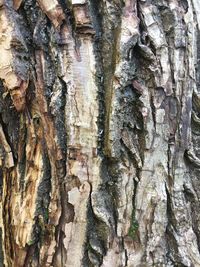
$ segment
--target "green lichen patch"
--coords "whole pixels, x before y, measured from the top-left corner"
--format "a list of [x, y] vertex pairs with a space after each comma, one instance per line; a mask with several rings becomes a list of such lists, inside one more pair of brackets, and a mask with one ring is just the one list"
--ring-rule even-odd
[[138, 222], [135, 217], [135, 211], [132, 212], [131, 224], [128, 232], [128, 236], [129, 236], [134, 240], [136, 236], [136, 234], [138, 230], [139, 225]]

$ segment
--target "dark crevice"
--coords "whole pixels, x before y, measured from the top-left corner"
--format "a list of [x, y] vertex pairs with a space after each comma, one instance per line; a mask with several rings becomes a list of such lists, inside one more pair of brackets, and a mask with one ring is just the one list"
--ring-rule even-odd
[[10, 204], [12, 188], [12, 179], [10, 170], [9, 170], [4, 173], [4, 183], [5, 183], [8, 190], [5, 192], [3, 205], [2, 210], [2, 214], [4, 229], [4, 247], [8, 254], [7, 256], [6, 254], [7, 261], [9, 258], [8, 265], [11, 266], [12, 266], [11, 260], [13, 260], [15, 256], [14, 253], [15, 249], [14, 248], [15, 241], [14, 243], [13, 229], [14, 228], [10, 226], [12, 225], [11, 218], [11, 213]]
[[23, 195], [25, 179], [26, 165], [26, 145], [27, 135], [27, 131], [26, 127], [22, 127], [20, 133], [20, 140], [22, 140], [24, 141], [23, 144], [19, 144], [21, 145], [19, 149], [20, 149], [21, 152], [19, 156], [18, 154], [18, 161], [19, 169], [20, 179], [19, 183], [20, 185], [20, 189]]
[[88, 220], [87, 223], [87, 239], [86, 239], [84, 255], [82, 263], [85, 267], [101, 266], [103, 262], [103, 257], [106, 253], [106, 248], [107, 238], [106, 233], [107, 231], [104, 224], [97, 219], [93, 211], [91, 199], [91, 194], [89, 200], [88, 204], [87, 215]]
[[[5, 101], [2, 107], [2, 111], [0, 113], [0, 123], [2, 127], [6, 140], [10, 147], [13, 154], [14, 161], [16, 164], [17, 156], [18, 141], [19, 133], [19, 113], [18, 115], [16, 111], [12, 112], [9, 105], [11, 104], [9, 100], [6, 104]], [[12, 126], [14, 125], [15, 127]]]
[[152, 117], [155, 130], [156, 132], [156, 108], [155, 108], [153, 95], [151, 94], [150, 98], [150, 102]]
[[200, 250], [200, 230], [198, 226], [200, 220], [199, 215], [197, 211], [199, 211], [200, 207], [199, 203], [195, 201], [195, 197], [193, 192], [188, 188], [187, 188], [185, 184], [183, 186], [184, 190], [183, 191], [186, 201], [187, 202], [189, 202], [191, 207], [191, 213], [192, 223], [192, 227], [197, 239], [197, 241], [199, 252]]

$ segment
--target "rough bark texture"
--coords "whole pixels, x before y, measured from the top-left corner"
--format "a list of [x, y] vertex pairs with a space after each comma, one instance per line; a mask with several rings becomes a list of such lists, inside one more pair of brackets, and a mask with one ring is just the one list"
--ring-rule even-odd
[[2, 215], [0, 221], [0, 266], [15, 267], [35, 267], [39, 266], [68, 267], [90, 267], [195, 266], [200, 266], [200, 65], [200, 0], [194, 0], [65, 0], [0, 0], [0, 174], [0, 209]]

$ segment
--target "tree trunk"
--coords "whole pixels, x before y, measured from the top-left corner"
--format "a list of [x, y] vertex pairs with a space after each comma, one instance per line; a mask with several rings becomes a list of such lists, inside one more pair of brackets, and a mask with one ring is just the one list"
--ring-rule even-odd
[[200, 0], [194, 0], [65, 0], [0, 0], [0, 162], [1, 166], [0, 193], [1, 198], [0, 241], [0, 266], [15, 267], [36, 267], [40, 266], [67, 267], [91, 267], [200, 266], [200, 62]]

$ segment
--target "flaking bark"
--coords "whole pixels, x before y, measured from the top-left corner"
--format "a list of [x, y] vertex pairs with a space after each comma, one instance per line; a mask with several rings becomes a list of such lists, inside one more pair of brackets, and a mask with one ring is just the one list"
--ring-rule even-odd
[[172, 266], [200, 266], [200, 185], [199, 181], [200, 159], [200, 63], [200, 0], [117, 0], [113, 1], [83, 0], [37, 0], [4, 0], [0, 1], [0, 178], [0, 210], [2, 215], [0, 221], [0, 266], [14, 267], [37, 266], [69, 267]]

